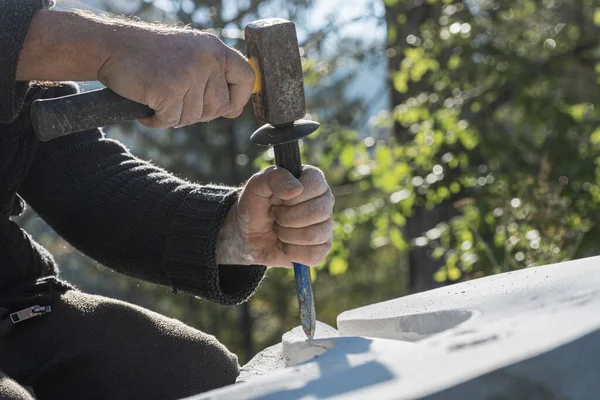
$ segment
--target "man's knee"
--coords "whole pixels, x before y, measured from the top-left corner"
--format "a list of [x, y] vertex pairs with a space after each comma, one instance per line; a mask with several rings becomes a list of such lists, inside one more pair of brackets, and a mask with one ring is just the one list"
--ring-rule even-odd
[[[212, 336], [208, 335], [175, 320], [127, 303], [70, 290], [53, 300], [51, 313], [24, 323], [0, 341], [0, 351], [6, 351], [7, 361], [19, 359], [20, 371], [9, 372], [21, 373], [34, 388], [37, 394], [50, 396], [60, 393], [76, 397], [91, 390], [98, 390], [104, 398], [180, 398], [234, 383], [239, 371], [237, 358]], [[33, 355], [29, 358], [23, 360], [23, 354]]]
[[170, 382], [193, 388], [193, 392], [208, 390], [234, 383], [239, 371], [237, 357], [233, 354], [213, 336], [190, 327], [178, 321], [130, 304], [101, 297], [71, 291], [64, 295], [63, 301], [75, 311], [86, 312], [93, 310], [86, 318], [90, 319], [78, 337], [91, 338], [80, 342], [81, 346], [91, 345], [105, 355], [105, 362], [109, 364], [115, 360], [132, 374], [131, 378], [139, 380], [141, 375], [145, 376], [146, 385], [164, 385]]

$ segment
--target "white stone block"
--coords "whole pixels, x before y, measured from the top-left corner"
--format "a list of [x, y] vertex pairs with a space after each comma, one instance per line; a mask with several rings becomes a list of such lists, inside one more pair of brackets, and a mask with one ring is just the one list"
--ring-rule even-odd
[[317, 320], [314, 340], [308, 340], [301, 326], [296, 327], [282, 336], [282, 342], [267, 348], [259, 353], [248, 362], [241, 370], [236, 382], [246, 382], [279, 369], [298, 364], [313, 359], [331, 348], [335, 345], [335, 342], [326, 339], [331, 338], [339, 337], [337, 330], [328, 325]]
[[300, 325], [282, 336], [282, 354], [286, 366], [293, 366], [312, 359], [320, 355], [334, 347], [336, 342], [331, 339], [339, 337], [337, 330], [328, 325], [321, 322], [317, 321], [314, 339], [308, 339]]
[[338, 316], [337, 322], [341, 336], [366, 336], [407, 341], [417, 341], [453, 328], [468, 320], [478, 312], [474, 310], [456, 309], [440, 310], [403, 315], [406, 310], [398, 303], [388, 302], [365, 307], [343, 313]]
[[600, 397], [600, 284], [600, 256], [550, 266], [531, 268], [470, 281], [373, 305], [342, 313], [338, 319], [339, 336], [316, 340], [327, 340], [329, 347], [312, 359], [314, 349], [306, 350], [309, 345], [303, 342], [293, 352], [297, 359], [288, 355], [288, 364], [302, 363], [278, 370], [246, 383], [210, 392], [193, 399], [287, 399], [310, 398], [379, 399], [410, 399], [427, 397], [433, 399], [488, 399], [495, 398], [550, 399], [595, 399]]
[[282, 354], [282, 342], [265, 349], [256, 355], [240, 370], [240, 374], [236, 380], [237, 383], [246, 382], [258, 377], [286, 367], [285, 361]]

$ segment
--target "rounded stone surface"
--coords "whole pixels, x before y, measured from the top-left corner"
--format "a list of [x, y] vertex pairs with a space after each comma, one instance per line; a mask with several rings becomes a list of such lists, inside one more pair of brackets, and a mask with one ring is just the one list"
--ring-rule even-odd
[[[231, 386], [201, 395], [195, 399], [295, 399], [299, 398], [390, 399], [406, 399], [421, 398], [445, 400], [504, 398], [553, 398], [592, 399], [600, 390], [598, 354], [600, 350], [600, 256], [547, 266], [531, 268], [483, 278], [408, 296], [345, 313], [339, 321], [367, 321], [379, 318], [394, 318], [403, 322], [405, 331], [418, 331], [429, 336], [413, 343], [403, 341], [369, 337], [343, 336], [350, 333], [339, 326], [340, 337], [325, 339], [333, 342], [334, 346], [313, 359], [271, 373], [244, 384]], [[461, 322], [467, 313], [453, 313], [453, 309], [471, 312], [471, 317]], [[436, 323], [436, 315], [448, 321]]]

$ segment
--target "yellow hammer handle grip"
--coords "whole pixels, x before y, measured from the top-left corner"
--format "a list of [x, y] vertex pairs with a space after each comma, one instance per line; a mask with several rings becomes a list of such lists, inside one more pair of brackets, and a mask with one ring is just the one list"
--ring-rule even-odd
[[255, 59], [249, 57], [248, 61], [255, 73], [255, 80], [253, 89], [252, 94], [254, 94], [260, 92], [261, 88], [261, 76], [260, 69], [258, 63]]

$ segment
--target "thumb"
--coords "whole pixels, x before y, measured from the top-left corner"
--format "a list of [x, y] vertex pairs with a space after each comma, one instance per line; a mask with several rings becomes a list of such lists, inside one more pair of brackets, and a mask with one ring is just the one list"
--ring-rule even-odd
[[262, 171], [252, 176], [248, 182], [247, 187], [255, 196], [263, 198], [269, 198], [275, 201], [280, 200], [290, 200], [301, 194], [304, 188], [301, 182], [297, 179], [286, 169], [274, 166], [269, 166]]
[[232, 118], [238, 117], [251, 96], [255, 82], [255, 72], [248, 62], [246, 58], [234, 49], [228, 47], [225, 69], [225, 78], [229, 87], [230, 109], [231, 112], [225, 117]]
[[298, 196], [303, 192], [304, 188], [301, 182], [297, 179], [288, 171], [282, 168], [271, 166], [256, 174], [251, 177], [243, 190], [239, 201], [238, 212], [243, 219], [254, 226], [249, 226], [250, 231], [266, 232], [267, 223], [270, 231], [274, 219], [270, 212], [271, 206], [276, 205], [281, 205], [284, 200], [290, 200]]

